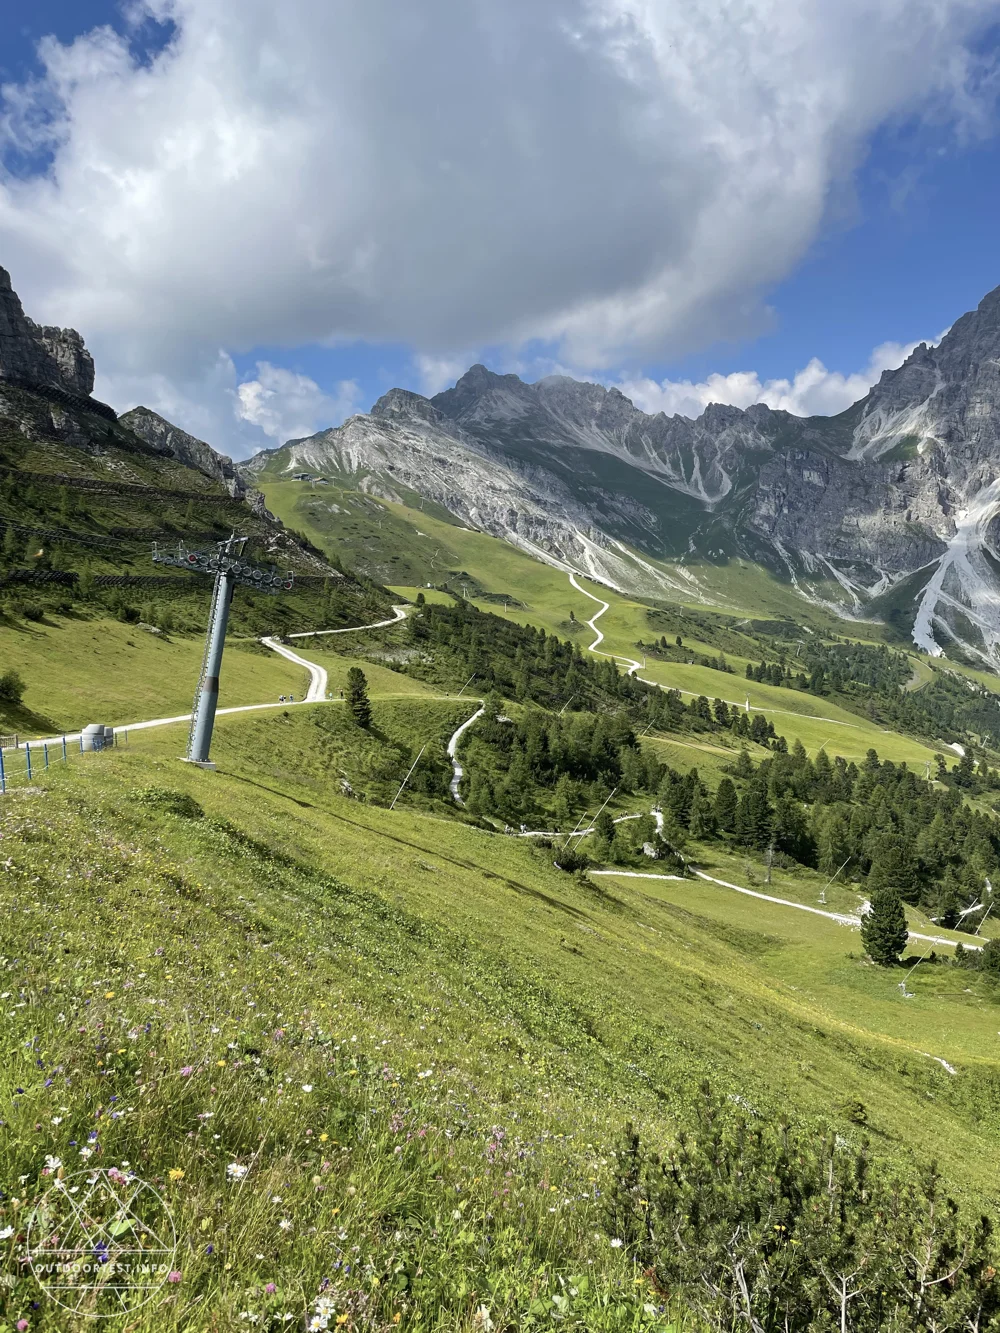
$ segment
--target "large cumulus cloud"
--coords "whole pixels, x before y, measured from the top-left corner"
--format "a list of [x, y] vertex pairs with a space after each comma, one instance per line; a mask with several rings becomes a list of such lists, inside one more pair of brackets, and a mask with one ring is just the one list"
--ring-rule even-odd
[[151, 12], [176, 24], [173, 40], [151, 60], [136, 60], [125, 36], [100, 28], [67, 45], [43, 44], [44, 79], [6, 92], [5, 139], [45, 169], [0, 178], [0, 243], [5, 262], [35, 317], [78, 326], [93, 345], [110, 385], [139, 384], [155, 373], [173, 386], [221, 383], [218, 368], [232, 352], [356, 338], [407, 344], [430, 363], [445, 363], [459, 349], [547, 339], [568, 364], [600, 370], [637, 357], [662, 358], [760, 326], [762, 293], [796, 263], [845, 189], [872, 133], [889, 120], [916, 113], [970, 125], [982, 114], [982, 69], [970, 51], [980, 30], [1000, 13], [998, 0], [837, 0], [836, 5], [774, 0], [370, 0], [361, 5], [312, 0], [149, 0]]

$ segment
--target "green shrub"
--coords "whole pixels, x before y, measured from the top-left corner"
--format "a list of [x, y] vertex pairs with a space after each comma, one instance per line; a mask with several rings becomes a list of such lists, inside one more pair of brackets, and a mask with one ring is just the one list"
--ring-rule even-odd
[[703, 1085], [692, 1133], [683, 1132], [663, 1156], [647, 1151], [630, 1127], [616, 1154], [615, 1182], [608, 1201], [607, 1223], [614, 1245], [626, 1246], [665, 1296], [689, 1309], [707, 1328], [722, 1331], [745, 1329], [758, 1333], [847, 1328], [860, 1332], [994, 1328], [1000, 1301], [990, 1222], [984, 1217], [966, 1223], [933, 1167], [913, 1173], [905, 1183], [890, 1177], [869, 1158], [867, 1145], [851, 1146], [833, 1134], [823, 1136], [762, 1120], [717, 1098]]
[[20, 704], [26, 687], [24, 682], [17, 670], [8, 670], [0, 676], [0, 701], [7, 703]]
[[136, 791], [134, 798], [140, 804], [156, 808], [186, 818], [199, 819], [203, 817], [204, 812], [200, 804], [187, 794], [172, 789], [150, 786]]

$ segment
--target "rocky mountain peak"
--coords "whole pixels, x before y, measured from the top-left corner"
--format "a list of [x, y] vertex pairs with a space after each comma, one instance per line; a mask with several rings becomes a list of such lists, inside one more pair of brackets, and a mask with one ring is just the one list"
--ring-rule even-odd
[[94, 362], [77, 330], [37, 325], [26, 316], [6, 270], [0, 267], [0, 377], [28, 387], [55, 389], [82, 398], [90, 397], [94, 384]]
[[432, 401], [414, 392], [395, 387], [381, 397], [372, 408], [370, 415], [377, 418], [391, 419], [415, 418], [430, 423], [441, 422], [442, 414]]
[[184, 464], [195, 468], [210, 477], [223, 483], [235, 498], [244, 498], [247, 487], [230, 457], [218, 453], [205, 442], [187, 433], [144, 406], [139, 406], [120, 416], [120, 422], [159, 453], [169, 456]]
[[485, 413], [503, 418], [516, 417], [530, 410], [534, 400], [533, 387], [526, 384], [515, 374], [498, 375], [477, 363], [459, 379], [454, 387], [434, 396], [431, 401], [446, 417], [460, 421], [479, 418]]

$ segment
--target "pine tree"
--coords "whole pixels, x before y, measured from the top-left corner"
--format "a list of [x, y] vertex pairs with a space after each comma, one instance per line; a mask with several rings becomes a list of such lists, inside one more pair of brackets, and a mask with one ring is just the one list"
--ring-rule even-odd
[[361, 727], [366, 728], [370, 726], [372, 718], [371, 706], [369, 700], [366, 676], [360, 667], [352, 667], [348, 670], [346, 693], [346, 701], [348, 709], [357, 724]]
[[871, 838], [873, 845], [872, 865], [868, 878], [869, 893], [884, 888], [891, 888], [907, 901], [916, 901], [919, 889], [919, 880], [916, 866], [907, 844], [900, 835], [875, 831]]
[[738, 799], [735, 786], [729, 777], [724, 777], [719, 784], [715, 800], [715, 817], [718, 828], [724, 832], [732, 832], [735, 826], [735, 821]]
[[893, 888], [882, 888], [871, 894], [870, 911], [862, 918], [861, 935], [865, 950], [874, 962], [882, 966], [892, 966], [898, 963], [909, 937], [904, 910], [898, 894]]
[[734, 772], [735, 776], [741, 779], [751, 778], [754, 771], [752, 762], [746, 747], [741, 747]]
[[703, 795], [701, 790], [698, 786], [694, 792], [690, 809], [689, 828], [692, 837], [699, 840], [705, 840], [713, 837], [716, 830], [716, 822], [711, 801], [707, 796]]

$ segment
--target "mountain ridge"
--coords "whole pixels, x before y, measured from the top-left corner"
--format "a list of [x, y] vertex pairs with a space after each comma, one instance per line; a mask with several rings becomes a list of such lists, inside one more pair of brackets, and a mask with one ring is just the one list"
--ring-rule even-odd
[[460, 521], [503, 538], [547, 560], [627, 590], [656, 595], [677, 586], [670, 566], [685, 563], [688, 593], [692, 563], [741, 558], [763, 563], [803, 594], [849, 619], [881, 614], [896, 587], [917, 579], [919, 596], [893, 612], [920, 647], [937, 656], [947, 648], [997, 667], [1000, 655], [1000, 286], [955, 322], [937, 346], [923, 342], [851, 407], [833, 416], [798, 417], [758, 402], [745, 408], [712, 403], [697, 417], [643, 413], [618, 389], [553, 375], [531, 383], [476, 363], [451, 387], [431, 397], [393, 388], [365, 414], [237, 465], [244, 476], [286, 476], [303, 468], [355, 478], [360, 489], [385, 499], [400, 499], [403, 492], [440, 503]]

